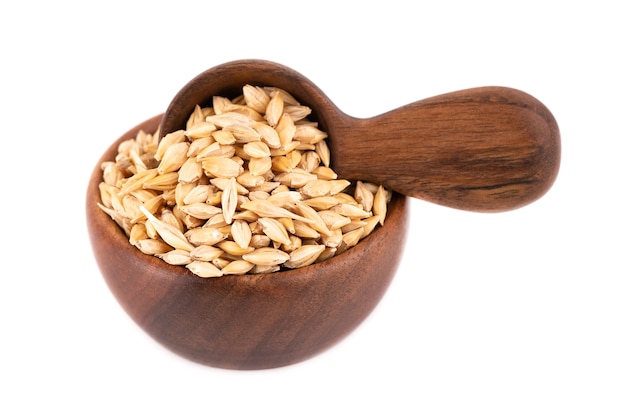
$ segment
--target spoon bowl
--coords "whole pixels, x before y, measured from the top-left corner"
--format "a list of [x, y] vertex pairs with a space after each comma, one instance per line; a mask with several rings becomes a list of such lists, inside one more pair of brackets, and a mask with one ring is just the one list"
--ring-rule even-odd
[[344, 113], [311, 81], [296, 71], [276, 63], [260, 60], [241, 60], [218, 65], [198, 75], [180, 90], [171, 102], [162, 119], [162, 134], [184, 128], [186, 120], [197, 104], [205, 107], [216, 94], [234, 98], [245, 84], [280, 87], [314, 110], [313, 116], [329, 136], [333, 170], [343, 179], [370, 181], [407, 196], [459, 209], [483, 212], [501, 212], [525, 206], [544, 195], [555, 181], [560, 163], [560, 133], [555, 119], [546, 106], [525, 92], [505, 87], [481, 87], [449, 93], [418, 101], [371, 118], [354, 118]]

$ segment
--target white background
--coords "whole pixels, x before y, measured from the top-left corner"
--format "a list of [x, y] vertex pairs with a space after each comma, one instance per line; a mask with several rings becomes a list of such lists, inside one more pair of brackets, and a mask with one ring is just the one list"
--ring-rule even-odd
[[[0, 416], [128, 417], [135, 416], [410, 417], [626, 417], [626, 292], [624, 194], [625, 115], [624, 15], [610, 2], [399, 2], [279, 2], [270, 0], [227, 2], [4, 2], [0, 8], [0, 136], [2, 272], [0, 282]], [[342, 110], [354, 116], [369, 117], [422, 98], [469, 87], [503, 85], [524, 90], [545, 103], [559, 122], [562, 139], [562, 169], [552, 189], [539, 201], [513, 212], [488, 215], [462, 212], [413, 200], [410, 235], [399, 271], [382, 302], [362, 326], [335, 347], [306, 362], [280, 369], [254, 372], [229, 371], [197, 365], [168, 352], [140, 330], [120, 308], [103, 281], [91, 253], [84, 218], [85, 188], [92, 169], [107, 146], [135, 124], [164, 111], [176, 91], [195, 75], [215, 65], [240, 58], [262, 58], [288, 65], [314, 81]]]

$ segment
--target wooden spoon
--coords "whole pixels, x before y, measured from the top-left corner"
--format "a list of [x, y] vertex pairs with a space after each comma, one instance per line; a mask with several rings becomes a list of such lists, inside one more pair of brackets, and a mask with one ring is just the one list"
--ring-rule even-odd
[[556, 178], [560, 162], [560, 136], [558, 126], [552, 114], [541, 102], [524, 92], [506, 87], [482, 87], [448, 93], [412, 103], [372, 118], [354, 118], [340, 111], [319, 88], [302, 75], [283, 65], [261, 60], [239, 60], [216, 66], [198, 75], [180, 90], [170, 104], [161, 121], [161, 134], [184, 128], [187, 120], [196, 105], [209, 106], [214, 95], [233, 97], [240, 95], [244, 84], [280, 87], [311, 108], [322, 129], [328, 133], [333, 168], [341, 178], [374, 182], [404, 195], [459, 209], [483, 212], [497, 212], [515, 209], [534, 201], [546, 193]]

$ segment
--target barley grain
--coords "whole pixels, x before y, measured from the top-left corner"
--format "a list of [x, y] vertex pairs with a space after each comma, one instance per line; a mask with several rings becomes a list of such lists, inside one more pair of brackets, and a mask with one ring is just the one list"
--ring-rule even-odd
[[326, 226], [331, 230], [338, 229], [343, 227], [347, 225], [351, 222], [350, 218], [342, 215], [332, 210], [332, 208], [328, 210], [323, 210], [316, 213], [323, 221]]
[[286, 252], [291, 255], [292, 252], [297, 249], [301, 247], [302, 247], [302, 239], [299, 237], [294, 235], [290, 235], [289, 238], [289, 243], [280, 245], [280, 249]]
[[259, 218], [257, 222], [262, 226], [262, 230], [265, 235], [269, 237], [273, 241], [283, 244], [289, 244], [290, 242], [289, 233], [281, 222], [275, 218], [271, 218], [263, 217], [264, 218]]
[[[172, 226], [177, 229], [183, 233], [185, 232], [185, 228], [183, 223], [181, 219], [177, 216], [169, 209], [163, 209], [160, 216], [160, 220]], [[144, 206], [148, 211], [150, 210]]]
[[143, 185], [158, 175], [157, 169], [151, 169], [135, 174], [121, 182], [121, 186], [119, 192], [120, 195], [124, 195], [141, 188], [145, 186]]
[[188, 119], [186, 123], [186, 129], [188, 129], [197, 124], [204, 122], [205, 115], [204, 114], [202, 109], [199, 105], [195, 105], [193, 112], [191, 114]]
[[326, 222], [315, 209], [303, 202], [298, 201], [294, 203], [295, 207], [299, 212], [303, 216], [310, 221], [310, 227], [322, 234], [328, 236], [332, 234]]
[[193, 203], [182, 206], [180, 206], [180, 210], [198, 219], [202, 219], [206, 220], [212, 218], [213, 216], [222, 212], [222, 208], [204, 203], [199, 202], [197, 203]]
[[353, 230], [342, 235], [342, 240], [346, 245], [347, 247], [351, 247], [355, 245], [360, 241], [364, 234], [364, 229], [361, 227]]
[[199, 227], [188, 229], [184, 234], [188, 241], [192, 244], [197, 246], [202, 245], [213, 245], [217, 244], [222, 241], [226, 238], [226, 234], [222, 233], [219, 229], [215, 227], [208, 226], [206, 227]]
[[236, 177], [242, 173], [243, 169], [239, 163], [235, 160], [223, 157], [209, 157], [201, 159], [202, 166], [206, 173], [212, 177], [221, 177], [225, 178]]
[[321, 180], [316, 178], [307, 182], [299, 188], [302, 194], [307, 196], [311, 198], [325, 196], [330, 195], [331, 190], [334, 185], [328, 180]]
[[239, 126], [254, 126], [255, 121], [248, 116], [241, 113], [235, 112], [225, 112], [225, 113], [207, 116], [206, 121], [211, 123], [221, 128], [223, 128], [234, 125]]
[[383, 186], [379, 186], [376, 192], [373, 203], [373, 208], [372, 206], [373, 213], [379, 217], [379, 222], [381, 226], [384, 225], [387, 209], [387, 195], [385, 190]]
[[315, 145], [315, 149], [316, 153], [320, 156], [321, 161], [325, 166], [330, 167], [330, 150], [325, 140], [324, 140], [317, 142]]
[[280, 91], [276, 91], [271, 98], [268, 103], [265, 110], [265, 118], [270, 126], [274, 127], [278, 124], [279, 120], [283, 114], [284, 107], [284, 103], [282, 95]]
[[264, 247], [255, 249], [251, 252], [242, 255], [243, 259], [254, 264], [262, 266], [278, 266], [288, 260], [289, 260], [289, 254], [281, 250], [269, 247]]
[[195, 260], [185, 266], [191, 271], [191, 272], [200, 277], [205, 278], [221, 277], [223, 274], [221, 270], [210, 262]]
[[143, 212], [151, 226], [152, 225], [164, 242], [177, 249], [190, 251], [194, 248], [187, 240], [181, 231], [176, 227], [158, 219], [151, 213], [146, 210], [142, 205], [139, 209]]
[[225, 265], [221, 270], [223, 274], [228, 274], [241, 275], [247, 273], [256, 265], [248, 261], [242, 260], [235, 260]]
[[272, 193], [266, 200], [271, 203], [275, 205], [283, 208], [291, 206], [295, 203], [302, 200], [302, 195], [298, 191], [288, 190], [279, 190]]
[[363, 237], [368, 236], [375, 228], [379, 222], [380, 220], [380, 216], [378, 215], [374, 215], [362, 221], [366, 224], [362, 227], [364, 228], [364, 232]]
[[225, 240], [227, 241], [221, 241], [216, 245], [226, 253], [232, 256], [238, 256], [236, 257], [242, 256], [251, 252], [255, 249], [249, 246], [242, 248], [237, 242], [231, 241]]
[[255, 265], [249, 272], [249, 273], [254, 274], [268, 274], [276, 272], [280, 270], [280, 266], [278, 265], [267, 266]]
[[255, 141], [244, 144], [243, 149], [246, 154], [251, 158], [259, 158], [270, 157], [270, 151], [269, 147], [265, 142], [259, 141]]
[[238, 220], [243, 220], [249, 222], [249, 223], [254, 222], [259, 219], [259, 215], [249, 210], [242, 210], [244, 211], [237, 212], [233, 218], [233, 219]]
[[169, 147], [182, 142], [186, 139], [184, 130], [178, 130], [167, 134], [161, 139], [159, 143], [154, 157], [160, 162], [163, 158], [164, 154]]
[[154, 255], [164, 253], [172, 250], [173, 248], [163, 241], [159, 239], [147, 238], [139, 240], [135, 243], [135, 247], [145, 254], [150, 255]]
[[329, 259], [336, 255], [337, 249], [334, 247], [325, 247], [325, 248], [318, 257], [316, 261], [316, 263], [318, 263]]
[[210, 262], [220, 257], [224, 252], [224, 251], [216, 247], [206, 244], [208, 245], [199, 245], [189, 252], [190, 257], [194, 260]]
[[265, 176], [271, 169], [271, 157], [262, 157], [260, 158], [251, 158], [248, 164], [248, 167], [251, 174], [255, 176]]
[[186, 265], [192, 262], [193, 260], [188, 251], [175, 249], [177, 250], [169, 251], [161, 254], [157, 254], [158, 257], [162, 259], [169, 264], [176, 265]]
[[165, 192], [166, 191], [174, 190], [177, 184], [178, 180], [178, 172], [169, 172], [167, 173], [158, 175], [148, 180], [143, 183], [143, 188]]
[[102, 164], [103, 176], [103, 181], [107, 184], [113, 186], [117, 186], [122, 179], [123, 181], [124, 175], [121, 170], [118, 165], [113, 162], [106, 162]]
[[357, 181], [354, 196], [357, 202], [362, 206], [365, 211], [371, 211], [372, 209], [374, 199], [374, 195], [365, 185], [362, 181]]
[[252, 237], [252, 232], [250, 228], [250, 224], [246, 221], [241, 219], [237, 219], [232, 223], [231, 228], [231, 232], [230, 234], [235, 242], [242, 248], [249, 248]]
[[294, 220], [290, 218], [283, 217], [278, 219], [285, 228], [290, 234], [295, 234], [295, 231]]
[[284, 106], [284, 112], [289, 114], [289, 115], [294, 122], [297, 122], [304, 119], [311, 114], [312, 110], [308, 106], [296, 105], [288, 105], [290, 104]]
[[194, 124], [187, 128], [184, 132], [186, 137], [192, 140], [196, 140], [200, 138], [204, 138], [208, 137], [214, 133], [217, 128], [214, 124], [207, 122], [202, 122], [202, 121]]
[[345, 234], [359, 228], [363, 228], [367, 225], [365, 221], [358, 219], [357, 220], [353, 220], [348, 224], [342, 227], [341, 230], [343, 234]]
[[327, 180], [334, 180], [338, 179], [338, 175], [329, 167], [323, 166], [319, 166], [317, 167], [311, 171], [311, 173], [316, 175], [318, 179]]
[[[237, 207], [237, 192], [236, 181], [234, 177], [231, 177], [224, 190], [223, 191], [221, 199], [222, 211], [224, 219], [227, 224], [231, 224]], [[211, 214], [213, 215], [220, 212], [218, 212]]]
[[251, 210], [261, 217], [279, 218], [283, 217], [287, 217], [296, 220], [296, 219], [306, 223], [310, 223], [311, 221], [288, 210], [274, 204], [268, 201], [256, 200], [247, 202], [245, 204], [241, 205], [243, 209]]
[[225, 274], [262, 274], [307, 266], [340, 254], [356, 244], [384, 222], [391, 194], [380, 185], [359, 181], [353, 186], [330, 167], [331, 159], [328, 136], [315, 121], [307, 119], [313, 112], [281, 88], [246, 85], [239, 96], [232, 98], [213, 96], [212, 107], [195, 106], [183, 129], [168, 133], [159, 141], [159, 129], [151, 133], [139, 131], [135, 137], [121, 142], [114, 160], [103, 163], [99, 207], [120, 226], [133, 245], [143, 252], [155, 256], [172, 265], [183, 265], [200, 277], [219, 277]]
[[177, 197], [177, 205], [181, 206], [186, 205], [193, 203], [198, 203], [207, 202], [210, 196], [214, 195], [217, 192], [213, 186], [201, 184], [197, 185], [190, 184], [191, 188], [187, 191], [181, 191], [182, 195], [180, 201]]
[[353, 205], [358, 206], [359, 204], [354, 197], [349, 194], [344, 192], [341, 192], [334, 195], [334, 197], [338, 199], [340, 203], [349, 204]]
[[257, 112], [262, 113], [264, 112], [270, 100], [270, 96], [263, 88], [256, 86], [248, 85], [243, 86], [243, 93], [246, 104], [248, 106]]
[[294, 136], [296, 131], [296, 127], [294, 123], [289, 114], [285, 113], [278, 119], [275, 128], [278, 134], [282, 148], [287, 150], [290, 144], [298, 141], [294, 141]]
[[210, 227], [217, 228], [228, 227], [229, 225], [225, 220], [223, 215], [224, 214], [220, 213], [214, 216], [207, 221], [204, 225], [204, 227]]
[[327, 246], [319, 244], [321, 245], [304, 245], [299, 248], [292, 251], [289, 255], [289, 260], [284, 263], [285, 267], [294, 269], [304, 267], [313, 264], [324, 250]]
[[302, 201], [316, 210], [326, 210], [343, 202], [336, 196], [323, 196], [312, 198], [307, 199]]
[[235, 138], [237, 143], [260, 142], [260, 134], [251, 126], [243, 125], [239, 125], [233, 124], [223, 128], [223, 131], [231, 133], [234, 138]]
[[303, 170], [298, 168], [294, 168], [288, 172], [280, 173], [275, 176], [275, 180], [288, 187], [297, 189], [305, 186], [311, 182], [315, 181], [319, 181], [315, 174], [309, 173]]
[[236, 143], [237, 139], [231, 131], [227, 131], [226, 129], [222, 129], [212, 133], [211, 136], [215, 142], [221, 145], [232, 145]]
[[355, 218], [359, 219], [364, 218], [371, 216], [370, 212], [366, 211], [358, 206], [353, 205], [344, 203], [341, 203], [329, 209], [341, 215], [351, 218]]
[[[230, 182], [230, 178], [213, 178], [209, 180], [210, 184], [214, 185], [216, 188], [222, 191], [226, 189], [226, 188]], [[249, 192], [245, 187], [238, 183], [236, 183], [237, 193], [239, 195], [247, 195]]]
[[183, 183], [193, 183], [198, 181], [202, 177], [203, 171], [201, 163], [196, 159], [187, 157], [187, 158], [180, 168], [178, 175], [178, 182]]
[[218, 257], [210, 261], [212, 264], [221, 270], [222, 270], [233, 261], [225, 257]]
[[280, 138], [277, 131], [271, 126], [260, 122], [258, 122], [253, 125], [253, 127], [258, 133], [261, 140], [267, 144], [271, 148], [275, 149], [280, 148], [281, 145]]
[[206, 148], [214, 142], [213, 137], [207, 137], [203, 138], [197, 139], [190, 144], [187, 153], [187, 157], [197, 157], [200, 151]]
[[146, 230], [146, 227], [144, 223], [135, 223], [131, 228], [129, 235], [129, 241], [131, 245], [136, 245], [137, 242], [144, 239], [147, 239], [148, 237]]
[[270, 245], [271, 243], [271, 239], [264, 234], [254, 234], [251, 238], [249, 246], [256, 248], [266, 247]]
[[212, 99], [212, 103], [215, 114], [222, 114], [228, 111], [228, 105], [233, 103], [228, 98], [220, 96], [214, 96]]
[[298, 125], [295, 129], [293, 139], [300, 142], [310, 144], [315, 144], [326, 138], [327, 138], [327, 134], [316, 127], [309, 125]]
[[212, 142], [206, 147], [202, 149], [198, 152], [196, 156], [197, 160], [202, 161], [210, 157], [217, 157], [230, 158], [235, 155], [235, 147], [232, 145], [227, 145], [221, 144], [217, 142]]
[[321, 242], [328, 247], [337, 248], [342, 242], [342, 238], [343, 236], [340, 229], [333, 229], [330, 235], [322, 235], [321, 238]]

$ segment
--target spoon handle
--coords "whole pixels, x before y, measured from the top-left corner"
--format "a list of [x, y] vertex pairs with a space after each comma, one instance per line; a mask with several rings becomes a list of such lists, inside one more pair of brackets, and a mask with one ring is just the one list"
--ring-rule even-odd
[[518, 90], [501, 87], [482, 87], [449, 93], [416, 102], [369, 119], [358, 119], [338, 112], [338, 120], [331, 132], [331, 155], [337, 156], [332, 163], [337, 173], [344, 178], [370, 180], [402, 194], [454, 208], [482, 212], [496, 212], [510, 210], [523, 206], [541, 197], [553, 184], [560, 165], [560, 135], [556, 121], [548, 109], [534, 97]]

